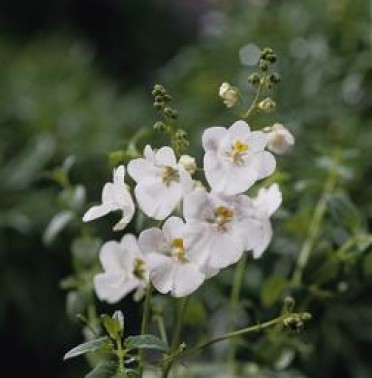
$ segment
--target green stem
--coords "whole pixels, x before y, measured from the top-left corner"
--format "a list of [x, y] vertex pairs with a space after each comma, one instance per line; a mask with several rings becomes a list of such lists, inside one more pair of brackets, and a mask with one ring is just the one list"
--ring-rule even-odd
[[[144, 310], [142, 319], [141, 330], [141, 335], [143, 335], [147, 333], [148, 326], [150, 318], [151, 310], [151, 305], [152, 287], [151, 283], [148, 283], [146, 290], [144, 306]], [[144, 351], [142, 348], [139, 352], [139, 368], [140, 376], [142, 376], [144, 367]]]
[[159, 332], [160, 335], [162, 340], [167, 344], [168, 344], [168, 340], [166, 331], [164, 323], [163, 316], [159, 314], [154, 317], [157, 323], [158, 328]]
[[[280, 316], [276, 318], [261, 324], [257, 324], [253, 326], [234, 331], [218, 337], [212, 339], [198, 345], [185, 352], [188, 354], [193, 354], [202, 350], [216, 343], [233, 338], [239, 337], [254, 332], [258, 332], [276, 325], [281, 322], [290, 315], [286, 314]], [[292, 315], [294, 314], [289, 314]]]
[[[246, 266], [248, 254], [246, 252], [237, 264], [235, 270], [234, 280], [231, 292], [230, 301], [230, 305], [232, 316], [231, 329], [236, 329], [237, 314], [239, 307], [239, 302], [241, 290], [244, 278], [244, 274]], [[235, 337], [230, 340], [230, 346], [228, 360], [231, 372], [234, 377], [236, 374], [236, 352], [237, 346]]]
[[125, 371], [123, 359], [124, 361], [124, 358], [125, 352], [122, 347], [121, 339], [120, 337], [116, 340], [117, 346], [116, 355], [118, 359], [119, 367], [119, 372], [124, 373]]
[[[180, 342], [182, 327], [185, 315], [187, 305], [188, 301], [188, 297], [186, 297], [181, 299], [178, 305], [176, 324], [173, 332], [170, 350], [170, 355], [176, 355], [176, 351], [178, 350]], [[167, 378], [172, 366], [175, 359], [169, 359], [164, 365], [162, 373], [162, 378]]]
[[248, 110], [242, 115], [242, 119], [243, 119], [247, 120], [250, 116], [251, 114], [256, 108], [261, 95], [265, 87], [266, 79], [267, 74], [265, 73], [261, 79], [260, 84], [258, 88], [255, 96]]
[[301, 285], [303, 272], [306, 266], [311, 252], [315, 244], [326, 212], [328, 199], [330, 194], [334, 191], [337, 179], [337, 175], [334, 170], [330, 172], [327, 180], [326, 180], [322, 194], [315, 208], [309, 227], [307, 236], [305, 240], [299, 253], [295, 269], [292, 276], [292, 285], [297, 286]]

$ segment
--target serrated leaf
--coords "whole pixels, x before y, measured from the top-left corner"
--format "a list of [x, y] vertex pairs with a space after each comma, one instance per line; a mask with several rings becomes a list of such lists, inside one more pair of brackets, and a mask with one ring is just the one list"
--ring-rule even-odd
[[105, 345], [110, 345], [109, 342], [109, 338], [106, 336], [100, 338], [83, 343], [75, 347], [65, 354], [64, 358], [63, 359], [65, 360], [73, 358], [87, 353], [96, 351]]
[[149, 349], [158, 350], [164, 352], [168, 351], [168, 345], [161, 339], [153, 335], [139, 335], [137, 336], [130, 336], [126, 339], [124, 344], [126, 348], [131, 349]]
[[121, 333], [121, 326], [119, 322], [115, 319], [108, 315], [105, 314], [101, 316], [103, 325], [105, 329], [109, 335], [111, 339], [116, 340]]
[[43, 242], [47, 245], [51, 243], [57, 236], [68, 224], [73, 218], [73, 214], [69, 211], [63, 211], [54, 216], [48, 225], [43, 235]]
[[85, 378], [115, 378], [120, 377], [117, 372], [117, 364], [113, 362], [109, 361], [105, 361], [100, 363], [92, 370], [92, 371], [85, 376]]

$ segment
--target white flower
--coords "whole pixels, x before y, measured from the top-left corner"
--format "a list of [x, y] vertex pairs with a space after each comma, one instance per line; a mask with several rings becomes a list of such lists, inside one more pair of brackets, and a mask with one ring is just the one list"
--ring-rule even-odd
[[196, 163], [195, 158], [189, 155], [181, 155], [179, 160], [179, 164], [188, 172], [191, 174], [192, 174], [196, 171], [197, 167]]
[[221, 127], [213, 127], [209, 128], [204, 132], [202, 141], [205, 152], [204, 161], [204, 167], [206, 178], [213, 190], [219, 192], [231, 195], [241, 193], [245, 191], [249, 188], [258, 180], [268, 176], [274, 172], [276, 164], [272, 154], [264, 150], [268, 141], [268, 135], [260, 131], [255, 131], [251, 132], [250, 128], [246, 122], [241, 120], [236, 122], [228, 129]]
[[146, 146], [144, 150], [144, 158], [133, 159], [128, 165], [128, 172], [137, 184], [135, 188], [135, 195], [140, 208], [146, 215], [157, 220], [163, 220], [168, 217], [178, 204], [184, 195], [192, 189], [193, 183], [190, 174], [181, 166], [177, 164], [174, 152], [170, 147], [163, 147], [158, 150], [152, 150], [151, 146]]
[[138, 245], [137, 239], [131, 234], [125, 234], [120, 242], [114, 241], [108, 241], [102, 247], [100, 253], [100, 259], [104, 272], [96, 275], [94, 279], [94, 284], [96, 293], [99, 299], [111, 303], [117, 302], [135, 289], [138, 289], [134, 296], [138, 298], [138, 293], [143, 293], [145, 287], [148, 281], [148, 274], [147, 263]]
[[219, 89], [219, 95], [223, 100], [224, 104], [229, 108], [233, 107], [236, 103], [238, 100], [238, 94], [236, 88], [235, 88], [225, 81], [224, 83], [222, 83]]
[[135, 207], [131, 196], [127, 187], [124, 182], [125, 172], [125, 166], [119, 166], [118, 168], [113, 170], [113, 182], [109, 182], [104, 185], [102, 192], [102, 204], [90, 208], [83, 216], [83, 222], [88, 222], [106, 215], [112, 211], [118, 210], [122, 211], [122, 217], [118, 223], [114, 227], [115, 231], [124, 229], [133, 217], [135, 211]]
[[267, 144], [268, 149], [277, 154], [283, 154], [288, 151], [290, 147], [294, 145], [295, 140], [293, 136], [288, 129], [285, 128], [282, 124], [276, 123], [272, 127], [263, 129], [269, 131], [268, 135], [269, 137], [268, 146]]
[[186, 220], [187, 230], [185, 234], [186, 243], [190, 248], [188, 254], [190, 259], [200, 265], [212, 270], [223, 268], [238, 261], [242, 255], [244, 251], [252, 249], [262, 241], [267, 236], [262, 234], [265, 231], [261, 225], [261, 221], [255, 214], [255, 210], [249, 197], [244, 195], [230, 196], [219, 194], [215, 192], [209, 193], [202, 191], [194, 191], [185, 198], [184, 203], [184, 216]]
[[163, 294], [170, 292], [174, 297], [183, 297], [188, 295], [195, 291], [205, 280], [205, 274], [201, 272], [198, 266], [190, 258], [188, 251], [188, 246], [185, 240], [185, 234], [186, 228], [184, 223], [180, 218], [174, 217], [170, 217], [164, 224], [163, 229], [153, 228], [143, 231], [139, 237], [139, 243], [142, 250], [145, 254], [149, 265], [150, 273], [150, 279], [156, 289]]
[[270, 243], [272, 236], [272, 228], [270, 218], [276, 211], [282, 203], [282, 194], [279, 188], [278, 184], [274, 183], [268, 189], [264, 188], [260, 189], [256, 197], [252, 201], [253, 205], [255, 209], [255, 215], [257, 219], [261, 221], [262, 234], [264, 237], [258, 240], [258, 242], [253, 247], [253, 254], [254, 258], [259, 258], [266, 249]]

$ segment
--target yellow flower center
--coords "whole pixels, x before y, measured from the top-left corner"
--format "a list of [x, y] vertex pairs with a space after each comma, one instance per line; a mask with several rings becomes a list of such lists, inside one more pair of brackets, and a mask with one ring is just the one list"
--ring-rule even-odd
[[142, 279], [144, 279], [145, 268], [146, 264], [145, 264], [144, 260], [137, 258], [134, 263], [134, 274], [137, 278]]
[[234, 216], [234, 212], [230, 209], [224, 206], [219, 206], [215, 211], [215, 219], [218, 226], [224, 226], [224, 225], [232, 220]]
[[171, 244], [172, 248], [172, 256], [181, 261], [187, 261], [186, 252], [185, 252], [183, 239], [177, 238], [179, 239], [174, 239]]
[[237, 140], [233, 146], [232, 149], [229, 154], [231, 159], [236, 163], [241, 163], [242, 161], [242, 156], [247, 152], [249, 148], [248, 144], [240, 140]]
[[166, 186], [168, 186], [173, 182], [178, 182], [179, 180], [179, 174], [177, 170], [170, 166], [165, 166], [162, 171], [161, 174], [161, 178], [163, 182]]

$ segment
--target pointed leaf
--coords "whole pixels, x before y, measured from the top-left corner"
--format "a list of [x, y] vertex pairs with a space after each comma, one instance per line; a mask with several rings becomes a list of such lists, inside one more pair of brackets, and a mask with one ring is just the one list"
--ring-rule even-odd
[[118, 320], [108, 315], [105, 314], [101, 316], [103, 325], [105, 329], [109, 335], [111, 339], [116, 340], [121, 333], [121, 326]]
[[98, 339], [92, 340], [79, 345], [75, 347], [65, 354], [64, 359], [65, 360], [79, 356], [86, 353], [93, 352], [99, 349], [105, 345], [110, 345], [109, 340], [109, 338], [105, 336]]
[[120, 377], [120, 376], [117, 372], [117, 364], [111, 361], [105, 361], [100, 363], [99, 363], [92, 371], [85, 376], [85, 378], [113, 378]]

